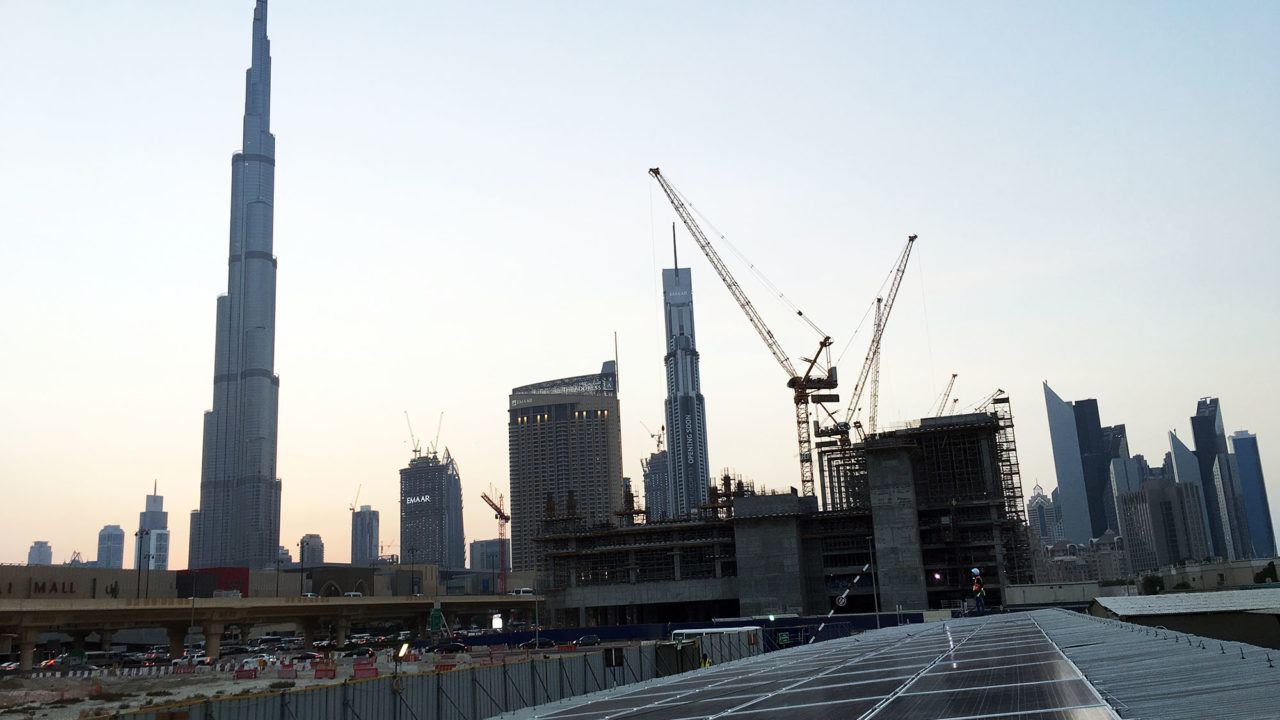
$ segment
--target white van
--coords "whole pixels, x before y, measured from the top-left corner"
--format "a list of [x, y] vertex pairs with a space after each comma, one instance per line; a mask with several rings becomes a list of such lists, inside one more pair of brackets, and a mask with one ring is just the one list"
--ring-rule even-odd
[[531, 596], [535, 594], [532, 588], [519, 588], [515, 590], [508, 593], [509, 595], [524, 596]]
[[353, 591], [344, 593], [344, 597], [363, 597], [363, 592]]

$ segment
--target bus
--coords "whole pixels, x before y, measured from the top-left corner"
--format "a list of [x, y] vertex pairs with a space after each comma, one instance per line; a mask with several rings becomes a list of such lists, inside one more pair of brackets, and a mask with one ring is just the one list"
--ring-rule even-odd
[[753, 631], [758, 632], [763, 629], [759, 626], [731, 626], [727, 627], [717, 627], [697, 628], [676, 630], [671, 633], [671, 641], [682, 642], [708, 636], [720, 636], [733, 633]]

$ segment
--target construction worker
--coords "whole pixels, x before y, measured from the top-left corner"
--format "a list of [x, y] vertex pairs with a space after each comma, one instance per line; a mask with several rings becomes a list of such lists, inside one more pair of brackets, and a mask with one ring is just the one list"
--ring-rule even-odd
[[700, 668], [709, 668], [712, 664], [707, 654], [703, 653], [701, 658]]
[[985, 612], [985, 590], [984, 583], [978, 568], [973, 568], [971, 572], [973, 577], [973, 589], [975, 601], [975, 611], [980, 614]]

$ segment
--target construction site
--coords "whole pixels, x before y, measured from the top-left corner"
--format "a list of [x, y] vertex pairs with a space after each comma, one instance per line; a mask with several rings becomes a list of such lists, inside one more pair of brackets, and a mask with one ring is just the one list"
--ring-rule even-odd
[[[664, 506], [651, 514], [627, 502], [609, 523], [547, 514], [531, 551], [541, 559], [539, 581], [554, 625], [571, 626], [696, 621], [793, 613], [798, 615], [960, 609], [973, 597], [971, 574], [975, 568], [985, 577], [988, 604], [1000, 606], [1005, 586], [1032, 582], [1032, 568], [1010, 398], [1000, 389], [960, 415], [952, 396], [955, 374], [928, 417], [890, 429], [879, 427], [877, 413], [882, 340], [917, 236], [910, 235], [875, 302], [871, 338], [846, 406], [842, 412], [837, 369], [830, 359], [831, 338], [799, 310], [795, 313], [821, 337], [816, 350], [798, 369], [708, 240], [685, 197], [656, 168], [648, 171], [782, 370], [794, 405], [801, 478], [788, 492], [757, 492], [752, 482], [727, 474], [709, 487], [707, 502], [681, 515]], [[661, 434], [655, 434], [659, 450], [645, 463], [646, 477], [662, 478], [650, 469], [662, 453]]]

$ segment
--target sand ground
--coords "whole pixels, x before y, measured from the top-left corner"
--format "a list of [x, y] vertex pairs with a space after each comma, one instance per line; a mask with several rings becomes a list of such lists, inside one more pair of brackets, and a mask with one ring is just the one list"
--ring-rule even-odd
[[[233, 672], [198, 667], [195, 674], [171, 674], [159, 676], [108, 676], [83, 678], [25, 678], [13, 677], [0, 681], [0, 720], [78, 720], [82, 718], [110, 716], [114, 712], [124, 712], [208, 697], [227, 697], [276, 691], [271, 685], [282, 682], [277, 665], [261, 668], [257, 679], [235, 679]], [[295, 688], [336, 683], [353, 677], [354, 660], [338, 660], [337, 679], [315, 679], [311, 669], [301, 664], [297, 665], [297, 679], [290, 680]], [[407, 673], [428, 672], [434, 668], [435, 660], [427, 658], [422, 662], [402, 664], [401, 671]], [[393, 673], [393, 664], [380, 657], [377, 665], [380, 676]], [[457, 656], [439, 661], [465, 665], [471, 663], [468, 656]]]

